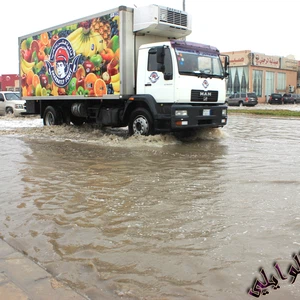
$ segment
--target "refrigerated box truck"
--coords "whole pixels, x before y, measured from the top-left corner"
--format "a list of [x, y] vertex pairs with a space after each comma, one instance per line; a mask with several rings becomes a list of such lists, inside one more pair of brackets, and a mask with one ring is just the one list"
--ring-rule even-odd
[[159, 133], [187, 130], [191, 131], [203, 127], [223, 127], [227, 122], [227, 105], [225, 105], [226, 81], [229, 62], [228, 56], [221, 57], [219, 50], [213, 46], [187, 41], [186, 37], [191, 33], [191, 17], [187, 12], [157, 5], [149, 5], [144, 7], [132, 8], [122, 6], [51, 28], [19, 37], [20, 84], [22, 88], [22, 97], [26, 102], [27, 113], [40, 115], [45, 125], [59, 125], [64, 123], [78, 125], [85, 123], [95, 123], [101, 126], [120, 127], [128, 127], [129, 135], [149, 135]]

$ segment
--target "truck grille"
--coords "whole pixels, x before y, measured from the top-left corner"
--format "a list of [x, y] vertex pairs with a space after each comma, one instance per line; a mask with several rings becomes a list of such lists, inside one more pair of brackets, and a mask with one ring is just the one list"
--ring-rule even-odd
[[161, 8], [160, 11], [160, 21], [163, 22], [179, 26], [187, 27], [187, 14], [186, 14], [182, 12], [169, 10], [167, 9]]
[[192, 90], [191, 93], [191, 101], [206, 102], [217, 102], [218, 100], [218, 91], [212, 91], [196, 90]]

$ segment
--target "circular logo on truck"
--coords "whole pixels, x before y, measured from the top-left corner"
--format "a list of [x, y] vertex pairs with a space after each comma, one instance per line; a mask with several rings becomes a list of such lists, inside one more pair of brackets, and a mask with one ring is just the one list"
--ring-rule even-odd
[[158, 76], [157, 72], [152, 72], [149, 77], [149, 78], [151, 82], [152, 83], [156, 83], [159, 78], [159, 74]]
[[64, 87], [68, 85], [72, 78], [73, 73], [77, 71], [79, 61], [81, 54], [75, 56], [75, 52], [72, 47], [69, 41], [64, 38], [59, 38], [53, 45], [50, 54], [49, 59], [46, 63], [48, 70], [48, 72], [52, 78], [55, 84], [59, 87]]

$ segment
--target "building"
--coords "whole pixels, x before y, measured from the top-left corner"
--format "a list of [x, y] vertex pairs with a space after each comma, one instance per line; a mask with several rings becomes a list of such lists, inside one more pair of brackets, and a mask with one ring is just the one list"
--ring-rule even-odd
[[21, 90], [19, 88], [20, 84], [19, 75], [17, 74], [2, 74], [4, 75], [0, 75], [0, 90], [7, 91], [17, 91]]
[[299, 62], [292, 57], [286, 57], [272, 56], [259, 53], [254, 53], [249, 50], [227, 52], [221, 53], [229, 56], [230, 63], [229, 70], [229, 77], [227, 83], [227, 94], [229, 95], [236, 92], [254, 92], [257, 94], [259, 103], [266, 103], [269, 95], [272, 93], [277, 92], [282, 94], [291, 92], [297, 93], [297, 86], [300, 92], [300, 83], [297, 78], [299, 65]]

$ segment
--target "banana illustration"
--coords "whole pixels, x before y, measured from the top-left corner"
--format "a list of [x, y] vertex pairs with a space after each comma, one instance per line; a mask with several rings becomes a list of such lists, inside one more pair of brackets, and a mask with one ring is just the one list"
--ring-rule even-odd
[[71, 43], [76, 39], [81, 36], [83, 28], [81, 27], [78, 28], [71, 33], [69, 35], [67, 38]]
[[90, 57], [94, 55], [97, 51], [100, 52], [106, 47], [106, 43], [99, 33], [92, 30], [91, 30], [87, 32], [83, 32], [83, 28], [81, 27], [79, 28], [78, 28], [70, 34], [67, 38], [70, 42], [76, 54], [81, 54], [87, 57], [89, 56]]
[[27, 62], [25, 59], [21, 58], [21, 68], [22, 72], [26, 74], [31, 70], [32, 70], [32, 69], [35, 64], [34, 62]]
[[85, 45], [86, 45], [85, 47], [85, 51], [84, 55], [87, 57], [90, 57], [95, 54], [95, 50], [92, 50], [91, 43], [92, 45], [91, 41], [92, 43], [92, 38], [91, 40], [86, 42]]
[[99, 33], [94, 33], [93, 38], [95, 44], [96, 52], [100, 52], [99, 53], [104, 49], [106, 48], [106, 43], [105, 41]]
[[75, 49], [75, 50], [79, 48], [81, 44], [82, 40], [82, 36], [80, 35], [79, 35], [75, 37], [71, 42], [73, 49]]
[[83, 54], [85, 49], [85, 43], [84, 42], [80, 42], [82, 43], [78, 44], [78, 46], [76, 50], [75, 49], [77, 56], [79, 54]]

